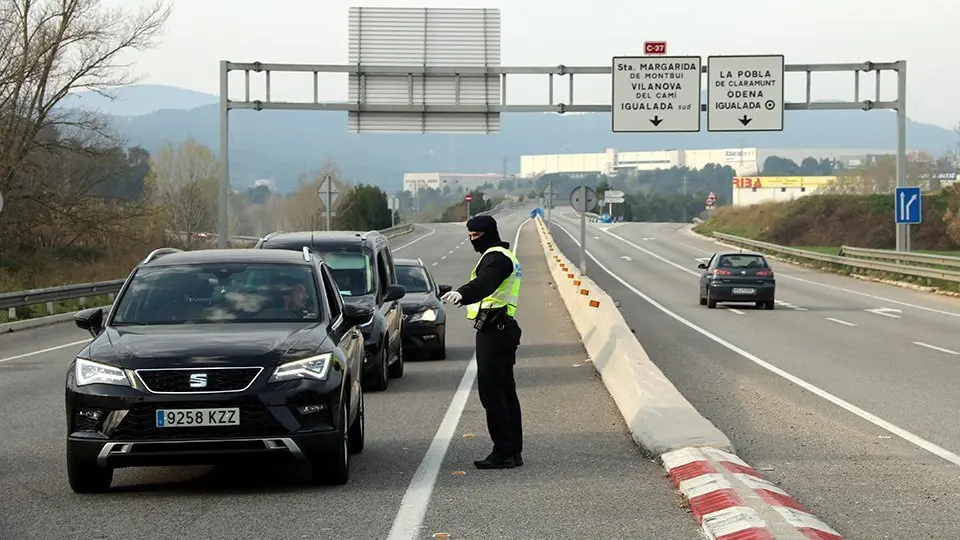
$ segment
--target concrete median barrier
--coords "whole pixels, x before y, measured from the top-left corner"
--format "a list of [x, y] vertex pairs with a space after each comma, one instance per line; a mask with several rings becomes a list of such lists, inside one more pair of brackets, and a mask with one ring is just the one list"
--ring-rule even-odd
[[537, 216], [538, 231], [546, 259], [558, 291], [582, 340], [587, 353], [620, 411], [634, 439], [640, 446], [659, 460], [676, 488], [689, 501], [691, 513], [708, 538], [723, 540], [771, 540], [803, 539], [842, 540], [841, 535], [814, 516], [812, 512], [735, 455], [731, 441], [693, 406], [652, 362], [620, 313], [614, 300], [589, 277], [580, 276], [577, 268], [560, 251], [541, 218]]
[[692, 446], [707, 446], [732, 451], [732, 444], [724, 434], [698, 412], [652, 362], [626, 323], [611, 297], [588, 277], [579, 277], [577, 268], [561, 254], [543, 223], [538, 217], [538, 230], [547, 260], [558, 289], [594, 365], [620, 410], [636, 442], [649, 452], [657, 456], [669, 451]]

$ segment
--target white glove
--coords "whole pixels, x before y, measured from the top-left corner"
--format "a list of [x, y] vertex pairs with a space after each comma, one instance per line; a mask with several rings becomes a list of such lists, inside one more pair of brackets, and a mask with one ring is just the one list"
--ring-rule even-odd
[[441, 296], [441, 300], [445, 302], [454, 304], [459, 305], [462, 296], [459, 292], [455, 291], [450, 291]]

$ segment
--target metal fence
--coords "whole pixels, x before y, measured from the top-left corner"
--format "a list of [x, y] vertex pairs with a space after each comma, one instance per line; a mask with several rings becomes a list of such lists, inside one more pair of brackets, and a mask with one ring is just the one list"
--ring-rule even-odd
[[[960, 272], [948, 268], [960, 268], [960, 258], [883, 250], [877, 250], [844, 246], [838, 255], [820, 253], [773, 244], [723, 233], [714, 232], [711, 236], [728, 244], [750, 248], [772, 254], [798, 259], [821, 262], [878, 272], [933, 279], [956, 283], [960, 283]], [[931, 266], [919, 266], [925, 264]]]
[[[92, 283], [76, 284], [40, 289], [0, 293], [0, 309], [10, 309], [10, 319], [16, 319], [16, 308], [31, 305], [46, 304], [46, 311], [52, 315], [54, 311], [53, 303], [66, 300], [85, 299], [89, 297], [107, 295], [112, 299], [114, 294], [119, 291], [125, 279], [119, 279]], [[378, 231], [389, 238], [398, 236], [412, 232], [414, 224], [404, 224]], [[255, 241], [259, 239], [255, 237], [233, 237], [242, 240]]]

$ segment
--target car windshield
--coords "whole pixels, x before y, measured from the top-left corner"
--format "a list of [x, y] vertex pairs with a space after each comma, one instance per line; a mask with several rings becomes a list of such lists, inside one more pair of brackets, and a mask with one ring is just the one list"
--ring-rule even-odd
[[746, 254], [742, 255], [736, 254], [738, 255], [725, 255], [721, 257], [718, 263], [718, 267], [723, 268], [736, 268], [740, 269], [759, 268], [766, 268], [767, 265], [763, 257], [756, 255], [750, 255]]
[[423, 293], [433, 291], [425, 269], [419, 266], [403, 266], [397, 265], [396, 268], [398, 284], [403, 286], [407, 293]]
[[334, 278], [342, 296], [360, 296], [374, 293], [375, 289], [374, 276], [370, 257], [360, 251], [335, 250], [318, 254], [327, 263], [332, 271]]
[[317, 291], [311, 267], [298, 265], [227, 263], [148, 267], [137, 270], [129, 286], [119, 299], [116, 313], [113, 325], [158, 325], [162, 324], [319, 321]]

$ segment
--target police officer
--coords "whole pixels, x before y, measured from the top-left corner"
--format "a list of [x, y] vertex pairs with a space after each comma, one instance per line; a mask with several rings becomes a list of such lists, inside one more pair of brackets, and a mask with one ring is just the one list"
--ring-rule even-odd
[[521, 330], [515, 318], [522, 276], [521, 265], [507, 242], [500, 239], [495, 218], [482, 215], [471, 218], [467, 223], [468, 235], [474, 248], [481, 256], [471, 274], [469, 282], [441, 297], [446, 302], [467, 306], [467, 318], [474, 321], [476, 331], [476, 354], [479, 397], [486, 412], [488, 430], [494, 444], [492, 452], [485, 458], [474, 462], [476, 467], [482, 469], [494, 469], [511, 468], [522, 465], [522, 434], [521, 409], [517, 393], [513, 370], [516, 360], [516, 352], [521, 336]]

